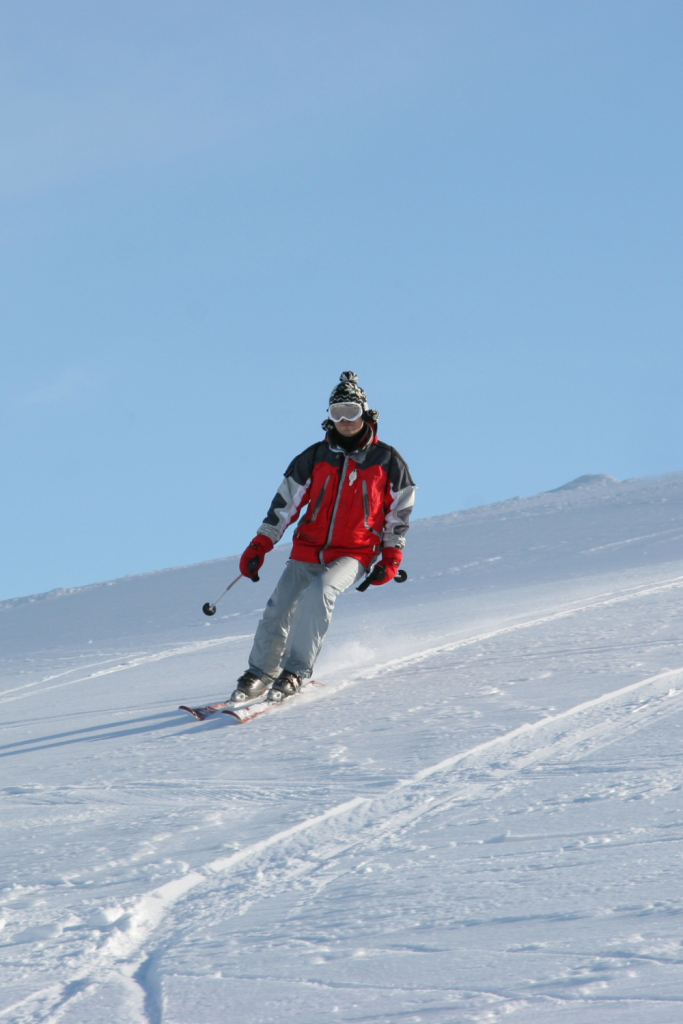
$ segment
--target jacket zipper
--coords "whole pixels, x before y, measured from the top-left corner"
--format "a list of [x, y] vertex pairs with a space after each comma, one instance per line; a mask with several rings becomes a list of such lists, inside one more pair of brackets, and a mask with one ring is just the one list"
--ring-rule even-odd
[[366, 480], [362, 479], [362, 486], [364, 510], [364, 526], [368, 531], [378, 537], [381, 536], [379, 532], [371, 528], [369, 524], [369, 499]]
[[324, 565], [324, 553], [331, 544], [333, 532], [339, 505], [343, 490], [343, 486], [345, 479], [349, 460], [349, 456], [345, 454], [337, 494], [335, 501], [326, 542], [319, 552], [319, 562]]
[[330, 477], [328, 476], [325, 481], [324, 485], [318, 497], [313, 514], [307, 521], [309, 523], [315, 522], [319, 513], [324, 497], [327, 488], [329, 483]]
[[369, 523], [369, 501], [367, 489], [367, 485], [364, 478], [362, 481], [362, 488], [364, 508], [364, 525], [366, 529], [370, 530]]

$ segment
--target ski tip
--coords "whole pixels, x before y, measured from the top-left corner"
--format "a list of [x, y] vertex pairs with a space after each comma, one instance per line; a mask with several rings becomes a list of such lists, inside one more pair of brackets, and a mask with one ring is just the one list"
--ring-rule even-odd
[[238, 712], [230, 709], [221, 711], [222, 714], [229, 715], [235, 719], [239, 724], [245, 724], [243, 719]]
[[191, 714], [196, 720], [200, 721], [204, 721], [204, 716], [191, 707], [183, 705], [180, 705], [178, 709], [185, 711]]

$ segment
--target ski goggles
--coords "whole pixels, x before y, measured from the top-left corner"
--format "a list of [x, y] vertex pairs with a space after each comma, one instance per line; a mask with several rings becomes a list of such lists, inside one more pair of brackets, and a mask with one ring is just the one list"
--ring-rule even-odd
[[339, 422], [343, 420], [354, 421], [361, 417], [363, 412], [363, 408], [361, 404], [356, 402], [345, 402], [330, 405], [328, 410], [331, 419], [335, 422]]

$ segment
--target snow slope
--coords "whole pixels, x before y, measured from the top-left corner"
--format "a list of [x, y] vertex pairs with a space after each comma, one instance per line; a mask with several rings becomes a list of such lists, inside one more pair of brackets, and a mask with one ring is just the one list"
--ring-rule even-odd
[[342, 596], [316, 675], [326, 686], [244, 727], [225, 716], [198, 725], [176, 707], [225, 697], [243, 668], [257, 618], [288, 553], [283, 545], [270, 556], [261, 584], [240, 581], [209, 620], [200, 611], [237, 573], [235, 558], [0, 604], [2, 811], [0, 1022], [87, 1024], [291, 1024], [506, 1021], [522, 1024], [678, 1024], [683, 1018], [682, 770], [683, 668], [680, 609], [683, 592], [683, 474], [620, 483], [608, 480], [418, 522], [411, 531], [406, 559], [409, 582]]

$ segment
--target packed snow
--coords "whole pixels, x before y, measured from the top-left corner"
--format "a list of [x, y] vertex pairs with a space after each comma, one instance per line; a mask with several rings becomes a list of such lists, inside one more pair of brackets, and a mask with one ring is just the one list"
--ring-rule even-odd
[[259, 585], [242, 579], [207, 619], [200, 610], [238, 574], [235, 557], [0, 604], [3, 846], [0, 880], [0, 1021], [18, 1024], [386, 1024], [514, 1021], [518, 1024], [676, 1024], [683, 1019], [683, 735], [683, 474], [620, 483], [608, 477], [585, 476], [573, 487], [417, 522], [410, 531], [404, 564], [410, 580], [341, 597], [310, 691], [245, 726], [223, 714], [198, 724], [177, 706], [225, 699], [244, 667], [257, 619], [288, 554], [282, 544], [268, 558]]

